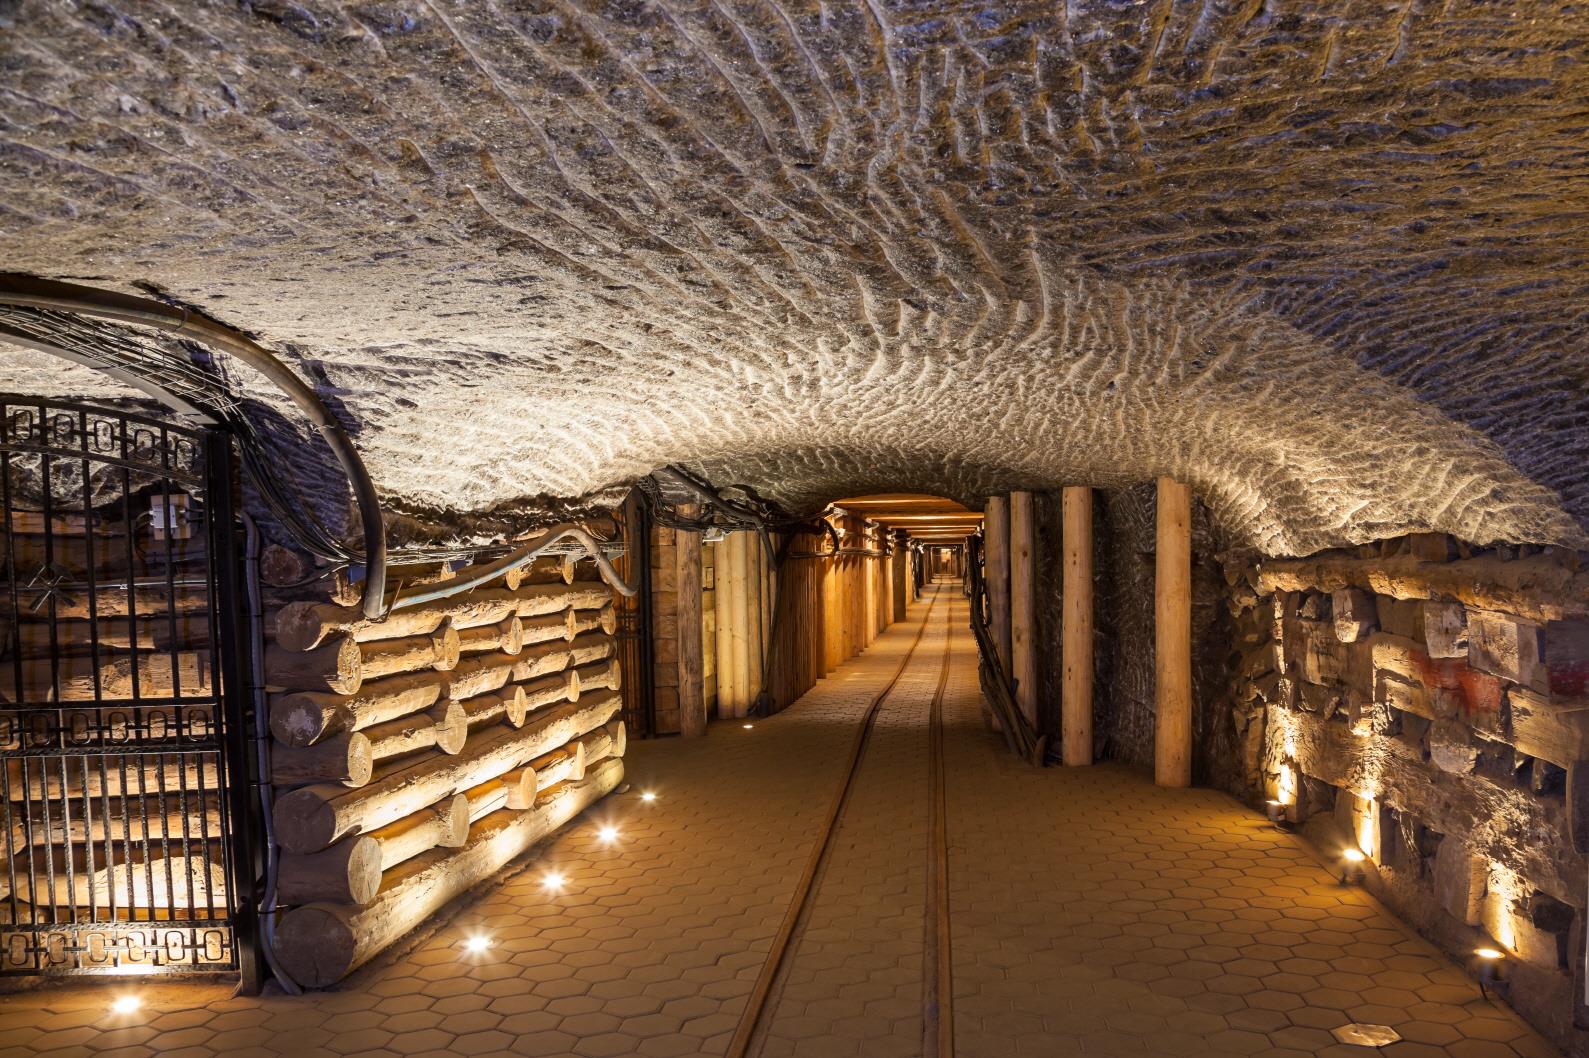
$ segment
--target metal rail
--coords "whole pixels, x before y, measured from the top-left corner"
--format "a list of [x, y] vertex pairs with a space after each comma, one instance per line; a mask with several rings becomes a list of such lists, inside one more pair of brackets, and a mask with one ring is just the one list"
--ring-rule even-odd
[[948, 873], [948, 829], [943, 727], [943, 705], [950, 669], [952, 636], [946, 636], [945, 650], [936, 690], [930, 707], [929, 730], [929, 781], [930, 831], [925, 908], [926, 922], [923, 961], [923, 1058], [954, 1058], [952, 957]]
[[[830, 854], [882, 704], [893, 691], [911, 661], [930, 622], [941, 593], [935, 592], [909, 649], [885, 685], [872, 698], [858, 728], [844, 773], [793, 895], [724, 1058], [746, 1058], [773, 1003], [772, 989], [783, 973], [795, 946], [796, 936], [811, 909], [817, 881]], [[939, 999], [931, 1008], [930, 1026], [924, 1026], [924, 1033], [931, 1033], [937, 1048], [924, 1058], [951, 1058], [953, 1045], [952, 1015], [948, 1015], [948, 1000], [952, 995], [941, 975], [947, 968], [947, 885], [933, 883], [940, 862], [946, 871], [946, 850], [939, 851], [936, 844], [947, 839], [943, 829], [933, 827], [934, 866], [930, 872], [929, 930], [942, 946], [924, 976], [933, 980], [923, 986]], [[946, 636], [943, 668], [940, 677], [937, 703], [941, 699], [947, 676], [951, 638]]]

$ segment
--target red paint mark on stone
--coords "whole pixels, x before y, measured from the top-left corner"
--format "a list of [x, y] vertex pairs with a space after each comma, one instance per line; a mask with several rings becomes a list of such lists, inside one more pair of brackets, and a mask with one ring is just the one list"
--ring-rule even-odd
[[1455, 659], [1433, 660], [1421, 651], [1411, 655], [1419, 668], [1419, 674], [1426, 686], [1455, 693], [1458, 697], [1460, 709], [1466, 714], [1499, 714], [1504, 698], [1504, 681], [1497, 676], [1470, 668], [1465, 662]]
[[1553, 666], [1549, 673], [1549, 686], [1553, 694], [1569, 697], [1583, 696], [1589, 689], [1589, 662], [1574, 662], [1566, 665]]

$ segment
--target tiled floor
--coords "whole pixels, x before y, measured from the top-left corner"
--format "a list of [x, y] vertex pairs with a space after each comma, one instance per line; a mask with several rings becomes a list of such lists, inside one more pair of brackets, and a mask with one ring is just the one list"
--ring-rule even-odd
[[[1213, 791], [1159, 791], [1142, 774], [1116, 767], [1033, 770], [1009, 758], [979, 720], [975, 660], [959, 595], [949, 592], [881, 716], [790, 971], [775, 990], [762, 1055], [918, 1055], [927, 827], [925, 719], [943, 656], [945, 608], [952, 606], [952, 660], [946, 702], [955, 1035], [958, 1058], [1029, 1056], [1366, 1056], [1373, 1050], [1338, 1043], [1331, 1031], [1353, 1021], [1392, 1025], [1405, 1039], [1378, 1052], [1390, 1058], [1531, 1058], [1556, 1054], [1504, 1009], [1482, 1001], [1467, 977], [1244, 807]], [[527, 869], [476, 900], [434, 935], [365, 969], [334, 993], [233, 999], [214, 986], [134, 983], [52, 990], [0, 999], [0, 1058], [36, 1054], [184, 1058], [314, 1055], [694, 1056], [724, 1053], [842, 771], [858, 717], [909, 646], [925, 606], [789, 710], [746, 731], [737, 723], [716, 725], [707, 739], [630, 743], [630, 792], [612, 796], [547, 846]], [[109, 1014], [110, 999], [132, 991], [145, 1001], [136, 1015]], [[600, 845], [595, 828], [610, 821], [622, 830], [616, 847]], [[561, 894], [546, 893], [540, 880], [553, 869], [568, 879]], [[490, 938], [484, 955], [465, 953], [469, 936]]]

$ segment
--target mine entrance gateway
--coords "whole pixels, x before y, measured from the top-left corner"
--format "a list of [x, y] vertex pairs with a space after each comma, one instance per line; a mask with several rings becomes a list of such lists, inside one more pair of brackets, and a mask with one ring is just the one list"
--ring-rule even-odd
[[0, 976], [246, 971], [253, 958], [253, 861], [242, 654], [243, 607], [238, 589], [232, 440], [223, 429], [188, 426], [115, 409], [0, 395], [0, 556], [7, 582], [0, 606], [0, 822], [6, 827], [0, 876]]

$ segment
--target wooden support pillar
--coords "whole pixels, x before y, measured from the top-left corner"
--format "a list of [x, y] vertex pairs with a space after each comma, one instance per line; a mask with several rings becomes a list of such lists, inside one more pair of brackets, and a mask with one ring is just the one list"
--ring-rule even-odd
[[[674, 556], [676, 567], [677, 611], [677, 663], [680, 730], [683, 736], [705, 735], [707, 726], [703, 689], [703, 641], [701, 573], [701, 538], [699, 533], [676, 530]], [[694, 505], [680, 505], [680, 515], [693, 516], [699, 509]]]
[[1093, 492], [1088, 487], [1068, 487], [1063, 490], [1062, 509], [1063, 572], [1062, 577], [1062, 687], [1061, 706], [1062, 760], [1065, 765], [1087, 765], [1093, 762], [1093, 693], [1094, 671], [1093, 644]]
[[906, 614], [909, 595], [909, 550], [903, 534], [895, 534], [894, 549], [891, 559], [891, 584], [892, 606], [891, 621], [896, 622], [903, 620]]
[[1013, 675], [1017, 682], [1016, 693], [1017, 703], [1029, 722], [1036, 728], [1038, 683], [1036, 646], [1035, 581], [1035, 523], [1033, 494], [1029, 492], [1012, 492], [1009, 498], [1010, 620]]
[[749, 630], [746, 620], [749, 583], [748, 552], [745, 532], [735, 532], [727, 536], [729, 560], [729, 592], [730, 651], [729, 660], [731, 679], [730, 716], [741, 717], [746, 714], [749, 697], [749, 671], [748, 666]]
[[714, 544], [715, 606], [715, 668], [717, 683], [717, 703], [719, 719], [733, 716], [731, 679], [732, 639], [732, 612], [729, 600], [729, 555], [732, 545], [730, 539], [726, 538]]
[[1010, 615], [1009, 502], [1006, 496], [989, 496], [984, 507], [985, 574], [994, 643], [1005, 672], [1010, 674], [1012, 664]]
[[1191, 784], [1192, 710], [1190, 642], [1191, 599], [1190, 488], [1167, 477], [1159, 477], [1157, 485], [1157, 517], [1155, 579], [1155, 668], [1156, 680], [1155, 779], [1158, 786], [1185, 787]]
[[744, 666], [744, 684], [742, 690], [743, 710], [739, 715], [749, 715], [750, 708], [762, 688], [762, 665], [765, 631], [762, 619], [763, 612], [762, 599], [764, 588], [764, 553], [758, 534], [752, 530], [737, 534], [743, 538], [745, 575], [744, 605], [742, 618], [746, 629]]

